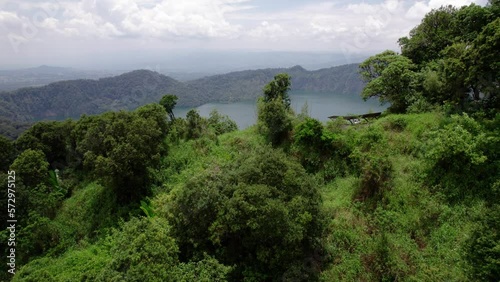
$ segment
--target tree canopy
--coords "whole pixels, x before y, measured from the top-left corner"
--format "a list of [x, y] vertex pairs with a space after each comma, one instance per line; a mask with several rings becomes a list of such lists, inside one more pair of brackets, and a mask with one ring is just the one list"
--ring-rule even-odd
[[367, 83], [362, 94], [364, 98], [376, 96], [383, 102], [391, 102], [390, 109], [396, 112], [406, 112], [413, 103], [440, 105], [447, 104], [457, 109], [477, 108], [488, 109], [490, 115], [499, 109], [498, 94], [498, 79], [500, 75], [498, 64], [499, 52], [498, 39], [500, 32], [497, 3], [492, 2], [489, 6], [483, 7], [473, 4], [458, 9], [451, 6], [445, 6], [433, 10], [427, 14], [419, 25], [412, 29], [408, 37], [400, 38], [401, 55], [389, 50], [371, 57], [360, 65], [360, 72]]
[[290, 90], [291, 80], [289, 74], [277, 74], [275, 78], [264, 87], [263, 91], [264, 95], [262, 100], [259, 101], [258, 108], [258, 120], [261, 126], [261, 130], [267, 137], [270, 142], [274, 145], [280, 145], [286, 140], [288, 132], [292, 129], [292, 126], [290, 116], [290, 99], [287, 92]]
[[172, 122], [175, 118], [173, 111], [174, 108], [177, 103], [178, 97], [174, 95], [169, 94], [164, 96], [163, 96], [159, 102], [159, 104], [163, 106], [169, 116], [170, 120], [172, 120]]

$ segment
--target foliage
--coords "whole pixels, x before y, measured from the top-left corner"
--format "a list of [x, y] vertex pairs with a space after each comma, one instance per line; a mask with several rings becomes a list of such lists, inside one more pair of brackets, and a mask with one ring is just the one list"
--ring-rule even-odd
[[196, 281], [205, 282], [210, 282], [214, 281], [218, 282], [227, 281], [228, 276], [232, 269], [232, 267], [225, 266], [212, 257], [206, 256], [203, 260], [197, 261], [193, 261], [186, 263], [180, 263], [173, 271], [172, 278], [173, 276], [173, 281], [184, 282]]
[[140, 208], [145, 214], [148, 218], [152, 218], [156, 216], [152, 207], [150, 203], [144, 202], [146, 201], [141, 200], [140, 202], [141, 204]]
[[384, 190], [390, 188], [390, 181], [392, 173], [392, 163], [388, 160], [388, 156], [382, 154], [378, 154], [373, 154], [363, 155], [360, 161], [361, 170], [360, 183], [359, 189], [357, 193], [356, 198], [360, 200], [373, 200], [376, 196], [376, 200], [381, 200]]
[[257, 108], [258, 106], [258, 123], [261, 131], [273, 146], [277, 146], [282, 144], [287, 140], [289, 132], [292, 128], [292, 121], [290, 115], [290, 100], [288, 93], [291, 84], [289, 75], [284, 73], [275, 76], [275, 78], [265, 86], [263, 90], [264, 94], [263, 98], [259, 98]]
[[201, 137], [205, 128], [205, 124], [204, 120], [199, 114], [197, 110], [193, 109], [191, 109], [186, 115], [186, 139], [190, 140], [191, 139], [196, 139]]
[[120, 231], [115, 230], [109, 238], [111, 260], [98, 276], [95, 281], [172, 281], [170, 276], [172, 268], [178, 263], [178, 249], [174, 239], [169, 235], [169, 227], [165, 221], [159, 218], [150, 219], [148, 218], [132, 218], [131, 220], [123, 224]]
[[265, 86], [263, 90], [264, 94], [264, 101], [268, 103], [274, 100], [281, 100], [287, 110], [290, 106], [290, 99], [288, 93], [291, 88], [291, 79], [289, 75], [285, 73], [281, 73], [276, 75], [272, 81]]
[[238, 130], [238, 127], [235, 121], [231, 120], [227, 115], [222, 115], [215, 109], [213, 109], [210, 113], [209, 117], [207, 121], [208, 122], [208, 126], [213, 129], [213, 130], [216, 135], [220, 135], [226, 133], [232, 132]]
[[7, 171], [7, 170], [12, 163], [12, 162], [15, 158], [16, 152], [13, 143], [8, 139], [2, 136], [0, 136], [0, 171]]
[[498, 77], [500, 77], [498, 63], [499, 21], [495, 14], [498, 10], [495, 5], [483, 7], [472, 4], [458, 9], [451, 6], [444, 6], [433, 10], [427, 14], [419, 25], [410, 31], [409, 37], [400, 38], [398, 42], [401, 47], [401, 56], [392, 51], [386, 51], [371, 57], [360, 64], [360, 72], [367, 83], [362, 94], [364, 98], [378, 96], [382, 102], [386, 101], [391, 102], [390, 110], [394, 112], [418, 112], [433, 109], [432, 105], [449, 105], [457, 111], [469, 111], [486, 110], [491, 117], [499, 109], [498, 88]]
[[369, 58], [360, 65], [360, 72], [363, 77], [368, 83], [363, 90], [362, 95], [365, 100], [371, 97], [379, 97], [381, 103], [391, 102], [390, 110], [394, 112], [404, 112], [408, 106], [408, 102], [415, 93], [415, 83], [417, 79], [416, 73], [412, 70], [415, 68], [412, 63], [408, 58], [397, 54], [392, 51], [386, 51], [378, 55]]
[[425, 63], [439, 58], [439, 54], [446, 46], [450, 45], [453, 39], [452, 35], [453, 25], [453, 17], [457, 10], [452, 6], [444, 6], [427, 13], [420, 24], [411, 30], [409, 38], [407, 37], [400, 38], [398, 42], [402, 50], [402, 55], [408, 58], [414, 63], [418, 65], [422, 65]]
[[30, 188], [34, 188], [39, 184], [44, 183], [48, 176], [48, 171], [49, 165], [47, 161], [43, 152], [39, 150], [27, 149], [18, 156], [11, 166], [11, 169], [15, 171], [17, 176], [24, 185]]
[[12, 119], [4, 117], [2, 117], [1, 105], [2, 101], [0, 101], [0, 136], [6, 137], [6, 138], [10, 140], [14, 140], [18, 137], [31, 126], [29, 123], [16, 121]]
[[[225, 264], [238, 264], [237, 270], [231, 275], [236, 279], [259, 277], [266, 279], [278, 279], [292, 262], [301, 260], [307, 250], [311, 251], [314, 234], [317, 227], [319, 197], [312, 181], [300, 166], [287, 159], [282, 152], [266, 147], [243, 154], [228, 167], [210, 169], [192, 178], [176, 194], [168, 215], [174, 223], [174, 230], [182, 252], [189, 257], [195, 257], [204, 252], [212, 253]], [[190, 224], [194, 220], [198, 221], [196, 225]]]
[[148, 194], [149, 168], [153, 168], [158, 165], [163, 148], [163, 140], [166, 135], [166, 114], [164, 108], [157, 104], [151, 104], [140, 108], [131, 113], [121, 112], [112, 112], [98, 116], [84, 116], [77, 124], [73, 133], [76, 143], [76, 150], [83, 158], [84, 166], [111, 186], [118, 196], [120, 201], [128, 202]]
[[474, 78], [477, 80], [478, 88], [486, 95], [487, 108], [498, 110], [500, 107], [500, 96], [498, 88], [498, 79], [500, 76], [500, 65], [499, 61], [500, 51], [500, 18], [496, 18], [495, 20], [487, 24], [473, 42], [474, 48], [471, 50], [470, 55], [471, 60], [476, 63], [472, 65], [469, 73], [473, 78], [467, 78], [470, 80]]
[[498, 136], [489, 136], [477, 121], [466, 115], [463, 116], [452, 116], [450, 122], [441, 129], [432, 132], [432, 138], [425, 146], [426, 155], [429, 165], [427, 172], [430, 183], [438, 185], [445, 190], [448, 197], [457, 199], [466, 195], [487, 196], [490, 192], [490, 186], [498, 174], [488, 175], [487, 171], [495, 170], [498, 166], [497, 154], [493, 148], [498, 148], [499, 140]]
[[175, 118], [173, 111], [174, 108], [177, 103], [178, 97], [174, 95], [168, 94], [169, 95], [164, 95], [159, 102], [159, 104], [163, 106], [169, 117], [172, 122]]
[[77, 248], [70, 252], [66, 253], [60, 257], [56, 258], [49, 256], [33, 260], [29, 264], [22, 266], [18, 273], [12, 279], [13, 282], [20, 281], [95, 281], [96, 277], [101, 269], [108, 264], [111, 259], [108, 249], [101, 244], [85, 247]]
[[92, 242], [98, 239], [102, 234], [106, 234], [108, 229], [116, 226], [120, 218], [127, 218], [130, 211], [117, 203], [116, 195], [109, 189], [95, 183], [91, 183], [75, 190], [70, 198], [64, 200], [53, 221], [59, 232], [61, 239], [56, 251], [60, 252], [80, 243], [85, 240]]
[[470, 238], [466, 247], [467, 253], [467, 258], [473, 267], [472, 270], [471, 275], [475, 280], [482, 281], [495, 281], [500, 275], [500, 235], [497, 230], [500, 230], [500, 206], [495, 204], [490, 211], [477, 225]]
[[57, 227], [51, 219], [45, 216], [40, 215], [35, 211], [30, 211], [28, 216], [24, 216], [25, 219], [17, 234], [16, 254], [19, 254], [17, 262], [21, 265], [26, 263], [31, 258], [48, 253], [48, 251], [56, 246], [60, 243], [60, 233]]
[[[495, 205], [498, 201], [498, 119], [490, 119], [484, 115], [446, 117], [442, 112], [435, 113], [388, 115], [363, 126], [324, 125], [313, 119], [304, 117], [295, 122], [291, 149], [287, 152], [271, 148], [255, 127], [242, 131], [235, 131], [216, 137], [211, 126], [206, 125], [200, 138], [188, 141], [181, 136], [174, 143], [165, 137], [169, 150], [160, 150], [161, 160], [153, 195], [137, 198], [149, 216], [139, 209], [133, 210], [117, 203], [117, 193], [108, 186], [91, 183], [90, 175], [80, 174], [81, 167], [67, 168], [61, 178], [55, 180], [41, 151], [35, 151], [30, 169], [42, 164], [46, 168], [38, 179], [47, 187], [71, 187], [70, 197], [55, 205], [51, 216], [40, 214], [48, 204], [40, 200], [18, 230], [21, 267], [14, 281], [103, 281], [156, 279], [167, 281], [277, 281], [378, 281], [383, 280], [444, 281], [486, 280], [496, 275], [496, 244]], [[297, 161], [315, 154], [326, 159], [310, 175]], [[457, 163], [457, 167], [434, 175], [434, 168], [443, 162]], [[185, 131], [185, 120], [178, 118], [168, 125], [171, 135], [175, 126]], [[70, 139], [77, 141], [79, 121]], [[0, 239], [4, 241], [8, 233], [0, 232]], [[315, 181], [329, 175], [328, 181]], [[121, 220], [120, 227], [109, 232]], [[20, 192], [24, 183], [19, 177]]]
[[47, 217], [53, 217], [57, 209], [67, 192], [67, 188], [63, 186], [55, 185], [51, 180], [48, 168], [48, 163], [45, 158], [45, 156], [42, 151], [28, 149], [19, 155], [13, 163], [10, 169], [16, 171], [16, 181], [18, 208], [16, 211], [17, 216], [27, 218], [30, 212], [35, 212]]
[[279, 145], [283, 143], [287, 140], [289, 132], [292, 128], [292, 121], [288, 111], [282, 100], [276, 99], [269, 102], [265, 102], [264, 100], [259, 100], [258, 105], [258, 120], [260, 127], [260, 131], [265, 135], [269, 142], [275, 146]]
[[72, 149], [71, 146], [70, 134], [74, 127], [74, 122], [70, 120], [63, 122], [57, 122], [53, 121], [49, 122], [39, 122], [35, 124], [21, 135], [16, 141], [15, 144], [18, 150], [22, 152], [27, 149], [37, 149], [43, 151], [48, 161], [52, 168], [61, 168], [67, 165], [71, 160], [70, 158], [74, 157], [73, 147]]
[[334, 133], [324, 128], [322, 124], [318, 120], [307, 117], [303, 121], [296, 126], [294, 132], [294, 144], [296, 152], [304, 167], [309, 172], [316, 172], [323, 170], [325, 180], [330, 180], [335, 177], [344, 175], [348, 169], [347, 167], [349, 163], [348, 158], [350, 151], [344, 140]]

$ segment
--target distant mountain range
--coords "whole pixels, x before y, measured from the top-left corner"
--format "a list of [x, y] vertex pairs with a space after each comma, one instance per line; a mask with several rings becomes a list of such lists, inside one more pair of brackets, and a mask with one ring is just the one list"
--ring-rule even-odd
[[[178, 106], [194, 107], [210, 102], [231, 102], [250, 99], [255, 99], [262, 94], [262, 88], [278, 73], [287, 72], [292, 78], [292, 90], [319, 91], [345, 94], [350, 95], [359, 95], [364, 85], [358, 73], [358, 64], [351, 64], [312, 71], [307, 70], [301, 67], [249, 70], [210, 76], [185, 82], [181, 82], [170, 77], [148, 70], [138, 70], [111, 77], [101, 78], [96, 80], [88, 79], [81, 79], [55, 82], [44, 86], [23, 88], [7, 92], [0, 92], [0, 120], [8, 120], [14, 123], [24, 123], [47, 119], [54, 119], [77, 118], [84, 114], [97, 114], [107, 111], [114, 111], [123, 109], [131, 110], [148, 103], [159, 101], [164, 94], [173, 94], [179, 97]], [[0, 130], [0, 134], [10, 136], [15, 135], [11, 131], [8, 135], [5, 128]], [[47, 72], [57, 70], [48, 67]]]
[[[10, 91], [25, 87], [34, 87], [43, 86], [54, 82], [70, 80], [85, 79], [96, 79], [114, 76], [121, 74], [128, 71], [112, 70], [84, 70], [71, 68], [42, 65], [37, 67], [20, 69], [6, 70], [0, 70], [0, 91]], [[162, 71], [161, 73], [177, 80], [182, 81], [192, 80], [215, 74], [213, 73], [205, 72], [197, 71], [199, 72], [187, 71], [182, 72], [174, 71]]]
[[38, 67], [12, 70], [0, 70], [0, 91], [9, 91], [25, 87], [31, 87], [42, 86], [54, 82], [59, 81], [79, 79], [96, 79], [109, 76], [116, 75], [118, 72], [102, 71], [80, 70], [71, 68], [57, 67], [43, 65]]

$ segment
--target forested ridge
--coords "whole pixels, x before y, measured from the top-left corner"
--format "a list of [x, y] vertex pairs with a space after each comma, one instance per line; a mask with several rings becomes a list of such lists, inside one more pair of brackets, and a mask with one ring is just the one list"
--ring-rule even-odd
[[19, 135], [22, 123], [51, 119], [79, 118], [83, 114], [99, 114], [107, 111], [132, 110], [140, 106], [159, 100], [166, 92], [179, 97], [178, 106], [198, 106], [210, 102], [232, 102], [249, 99], [256, 99], [260, 93], [263, 86], [273, 78], [277, 73], [288, 72], [294, 77], [293, 90], [307, 90], [322, 91], [350, 95], [358, 95], [361, 91], [364, 84], [357, 72], [357, 65], [353, 64], [312, 71], [308, 71], [299, 66], [287, 69], [272, 69], [250, 70], [212, 76], [186, 82], [181, 82], [153, 71], [145, 70], [137, 70], [113, 77], [103, 78], [96, 80], [85, 79], [56, 82], [40, 87], [23, 88], [13, 91], [0, 93], [0, 117], [11, 121], [10, 124], [0, 123], [0, 134], [14, 138]]
[[[172, 92], [132, 111], [111, 111], [96, 115], [85, 115], [76, 120], [38, 122], [14, 141], [0, 137], [0, 178], [7, 187], [7, 171], [16, 171], [16, 275], [2, 271], [0, 279], [15, 281], [497, 281], [500, 276], [500, 133], [499, 78], [500, 7], [498, 1], [490, 1], [487, 6], [443, 7], [433, 10], [400, 42], [402, 53], [386, 51], [371, 57], [359, 65], [359, 71], [366, 83], [361, 95], [390, 102], [391, 106], [380, 118], [351, 125], [341, 118], [324, 123], [309, 117], [306, 104], [300, 113], [292, 111], [289, 93], [298, 67], [273, 75], [261, 88], [257, 103], [257, 124], [240, 132], [233, 121], [214, 110], [207, 119], [191, 109], [184, 118], [175, 117], [173, 110], [182, 101]], [[0, 241], [7, 242], [11, 231], [2, 229]], [[9, 195], [5, 189], [1, 199], [4, 211]], [[0, 221], [7, 222], [7, 214], [2, 212]], [[4, 259], [11, 250], [4, 246]]]

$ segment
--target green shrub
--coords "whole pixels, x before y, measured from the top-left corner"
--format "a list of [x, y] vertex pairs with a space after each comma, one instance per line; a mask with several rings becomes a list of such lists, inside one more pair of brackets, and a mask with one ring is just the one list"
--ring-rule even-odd
[[483, 281], [496, 281], [500, 275], [500, 205], [496, 204], [489, 211], [480, 222], [478, 222], [466, 246], [466, 257], [472, 268], [471, 276], [474, 280]]
[[222, 115], [215, 109], [213, 109], [210, 113], [209, 117], [207, 121], [208, 122], [208, 126], [214, 131], [216, 135], [221, 135], [225, 133], [227, 133], [238, 130], [238, 128], [237, 124], [226, 115]]
[[318, 120], [307, 117], [295, 127], [294, 134], [294, 145], [295, 151], [305, 169], [309, 172], [316, 172], [321, 171], [323, 178], [327, 181], [331, 180], [337, 176], [345, 175], [350, 164], [348, 156], [352, 152], [344, 140], [339, 133], [334, 133], [325, 129]]
[[425, 145], [426, 153], [428, 164], [427, 174], [429, 183], [441, 188], [447, 195], [451, 199], [460, 199], [467, 195], [482, 196], [487, 197], [492, 183], [498, 175], [490, 172], [499, 168], [498, 155], [498, 147], [500, 144], [500, 138], [495, 134], [490, 136], [478, 122], [466, 115], [462, 116], [452, 116], [448, 124], [436, 131], [430, 133], [431, 137]]
[[390, 182], [392, 175], [392, 164], [387, 155], [380, 153], [370, 153], [372, 154], [363, 155], [360, 160], [361, 171], [359, 188], [355, 197], [359, 200], [363, 201], [368, 200], [375, 200], [375, 202], [381, 199], [385, 190], [390, 188]]
[[205, 256], [206, 257], [202, 260], [194, 262], [182, 263], [178, 264], [172, 273], [172, 281], [181, 282], [189, 282], [193, 281], [206, 282], [219, 282], [228, 281], [228, 276], [232, 269], [232, 267], [225, 266], [220, 263], [213, 257]]
[[299, 164], [293, 162], [282, 152], [266, 147], [243, 153], [233, 162], [223, 167], [214, 166], [189, 180], [182, 188], [175, 193], [174, 198], [167, 208], [167, 215], [173, 223], [174, 233], [179, 243], [184, 259], [200, 258], [205, 252], [227, 265], [237, 265], [231, 276], [237, 280], [253, 277], [257, 279], [279, 279], [291, 263], [302, 260], [306, 254], [314, 249], [314, 244], [318, 229], [320, 197], [313, 181]]
[[263, 99], [259, 99], [258, 104], [258, 122], [260, 130], [266, 137], [269, 142], [275, 146], [282, 144], [288, 139], [288, 135], [292, 128], [292, 120], [290, 116], [289, 111], [286, 107], [282, 100], [276, 99], [271, 100], [265, 103]]
[[170, 229], [166, 221], [157, 217], [155, 218], [133, 218], [129, 221], [123, 224], [120, 230], [116, 230], [109, 238], [110, 252], [112, 259], [97, 277], [96, 281], [173, 281], [171, 275], [172, 269], [179, 263], [178, 258], [178, 248], [175, 241], [171, 236], [169, 230]]
[[13, 282], [18, 281], [81, 281], [89, 282], [96, 281], [97, 276], [108, 263], [111, 259], [108, 248], [99, 243], [99, 244], [87, 246], [83, 245], [69, 250], [58, 258], [48, 256], [30, 261], [28, 264], [22, 266], [12, 280]]

